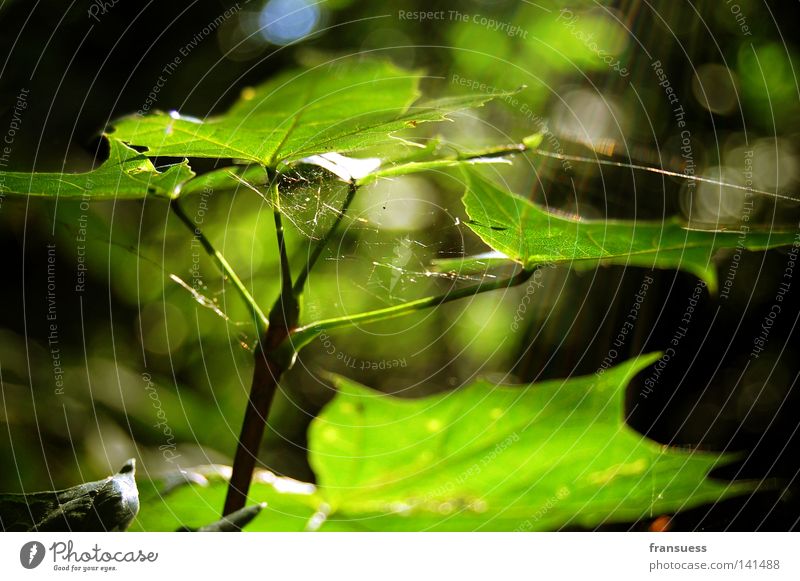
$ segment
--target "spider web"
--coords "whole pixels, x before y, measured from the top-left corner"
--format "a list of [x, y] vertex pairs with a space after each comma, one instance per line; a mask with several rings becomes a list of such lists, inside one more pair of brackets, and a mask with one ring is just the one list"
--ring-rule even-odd
[[[458, 217], [451, 217], [447, 211], [424, 205], [417, 207], [405, 200], [393, 199], [377, 184], [359, 189], [352, 207], [343, 217], [335, 233], [329, 241], [312, 278], [336, 277], [335, 297], [331, 297], [331, 288], [315, 289], [310, 278], [309, 294], [314, 296], [305, 303], [310, 315], [319, 315], [328, 310], [324, 307], [334, 298], [335, 305], [350, 313], [349, 303], [363, 308], [366, 301], [370, 308], [386, 307], [434, 293], [438, 294], [461, 284], [473, 284], [488, 275], [475, 274], [463, 275], [456, 272], [440, 272], [434, 265], [435, 260], [443, 257], [462, 256], [464, 252], [464, 239], [472, 237]], [[335, 223], [348, 192], [349, 185], [333, 178], [331, 173], [318, 167], [302, 166], [283, 175], [280, 187], [282, 216], [305, 240], [294, 257], [294, 264], [302, 264], [312, 247], [321, 240]], [[407, 213], [411, 224], [420, 213], [426, 222], [404, 229], [396, 224], [397, 213]], [[408, 192], [413, 194], [414, 183], [408, 183]]]

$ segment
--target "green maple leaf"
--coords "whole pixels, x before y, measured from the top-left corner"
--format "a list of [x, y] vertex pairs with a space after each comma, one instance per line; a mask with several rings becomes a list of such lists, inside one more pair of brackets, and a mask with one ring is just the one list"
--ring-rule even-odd
[[385, 61], [367, 60], [352, 57], [309, 69], [290, 71], [277, 75], [258, 87], [244, 91], [241, 98], [223, 115], [201, 119], [183, 117], [175, 113], [157, 112], [143, 116], [129, 116], [114, 123], [114, 137], [133, 145], [146, 147], [149, 156], [232, 158], [257, 163], [274, 168], [282, 163], [331, 152], [347, 153], [384, 145], [391, 140], [390, 133], [416, 126], [420, 122], [445, 120], [446, 113], [481, 104], [489, 99], [491, 95], [470, 95], [417, 104], [421, 72], [403, 70]]
[[750, 250], [761, 250], [791, 244], [795, 239], [795, 232], [749, 232], [744, 236], [732, 231], [717, 232], [688, 230], [674, 217], [659, 221], [606, 220], [602, 221], [569, 219], [549, 213], [531, 202], [489, 181], [471, 167], [462, 166], [467, 183], [463, 200], [470, 220], [467, 225], [490, 246], [528, 269], [548, 263], [561, 263], [584, 268], [607, 264], [665, 269], [681, 269], [702, 278], [712, 293], [717, 289], [717, 276], [712, 257], [720, 249], [741, 246]]
[[27, 196], [81, 199], [87, 196], [92, 199], [103, 199], [142, 198], [149, 195], [172, 197], [176, 195], [183, 183], [191, 179], [194, 175], [186, 162], [173, 165], [163, 171], [158, 171], [148, 157], [114, 139], [109, 139], [110, 150], [109, 158], [98, 167], [88, 172], [74, 173], [44, 172], [27, 173], [23, 172], [0, 172], [0, 192]]

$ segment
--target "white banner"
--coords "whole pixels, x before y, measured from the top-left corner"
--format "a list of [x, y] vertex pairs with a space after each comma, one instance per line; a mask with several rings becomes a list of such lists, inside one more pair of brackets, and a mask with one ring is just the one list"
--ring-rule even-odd
[[370, 580], [456, 580], [575, 578], [634, 580], [651, 579], [800, 579], [797, 551], [799, 537], [789, 533], [516, 533], [369, 533], [291, 534], [250, 533], [242, 534], [164, 533], [59, 533], [45, 534], [7, 533], [0, 535], [0, 579], [14, 580], [59, 578], [124, 580], [187, 579], [279, 579]]

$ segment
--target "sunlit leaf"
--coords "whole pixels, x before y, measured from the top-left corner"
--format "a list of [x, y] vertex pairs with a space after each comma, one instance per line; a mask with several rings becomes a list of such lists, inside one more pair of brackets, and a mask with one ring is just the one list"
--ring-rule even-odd
[[681, 269], [702, 278], [712, 293], [717, 289], [717, 274], [712, 258], [718, 249], [742, 246], [750, 250], [759, 250], [791, 244], [796, 234], [789, 232], [748, 232], [745, 237], [734, 231], [712, 232], [687, 230], [675, 217], [660, 221], [609, 220], [605, 221], [574, 220], [549, 213], [527, 200], [489, 181], [470, 167], [463, 167], [467, 187], [463, 200], [470, 219], [469, 226], [491, 247], [528, 268], [547, 263], [566, 263], [576, 267], [592, 267], [600, 263], [666, 269]]
[[141, 198], [152, 196], [173, 197], [183, 183], [191, 179], [194, 175], [186, 162], [173, 165], [161, 172], [156, 169], [148, 157], [113, 139], [109, 139], [110, 154], [108, 159], [92, 171], [80, 173], [49, 173], [0, 172], [0, 192], [19, 195], [66, 198], [81, 198], [88, 196], [93, 199], [104, 198]]
[[414, 104], [419, 96], [418, 85], [423, 73], [398, 68], [388, 62], [349, 58], [310, 69], [291, 71], [276, 76], [258, 87], [244, 91], [241, 98], [224, 115], [203, 119], [187, 118], [175, 113], [156, 112], [148, 115], [123, 118], [114, 124], [115, 137], [133, 145], [147, 147], [150, 156], [231, 158], [256, 162], [273, 168], [283, 162], [331, 152], [347, 153], [385, 144], [394, 132], [416, 126], [419, 122], [444, 120], [446, 113], [482, 104], [492, 96], [472, 95]]
[[741, 484], [730, 487], [706, 478], [709, 470], [724, 459], [720, 455], [667, 448], [645, 438], [624, 423], [624, 389], [634, 374], [657, 359], [654, 353], [612, 368], [599, 377], [589, 376], [522, 386], [497, 386], [482, 380], [454, 392], [412, 401], [383, 395], [343, 379], [339, 383], [339, 394], [314, 423], [310, 431], [311, 459], [322, 493], [333, 508], [331, 519], [358, 520], [360, 525], [379, 530], [395, 529], [410, 530], [540, 530], [571, 526], [591, 527], [606, 522], [635, 520], [656, 513], [671, 512], [719, 499], [744, 489]]

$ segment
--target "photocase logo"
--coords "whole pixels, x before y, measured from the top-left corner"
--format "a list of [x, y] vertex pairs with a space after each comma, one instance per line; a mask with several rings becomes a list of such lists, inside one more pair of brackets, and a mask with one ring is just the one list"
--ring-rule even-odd
[[45, 556], [45, 548], [43, 544], [37, 541], [30, 541], [23, 545], [20, 551], [20, 561], [23, 567], [27, 569], [33, 569], [40, 565]]

